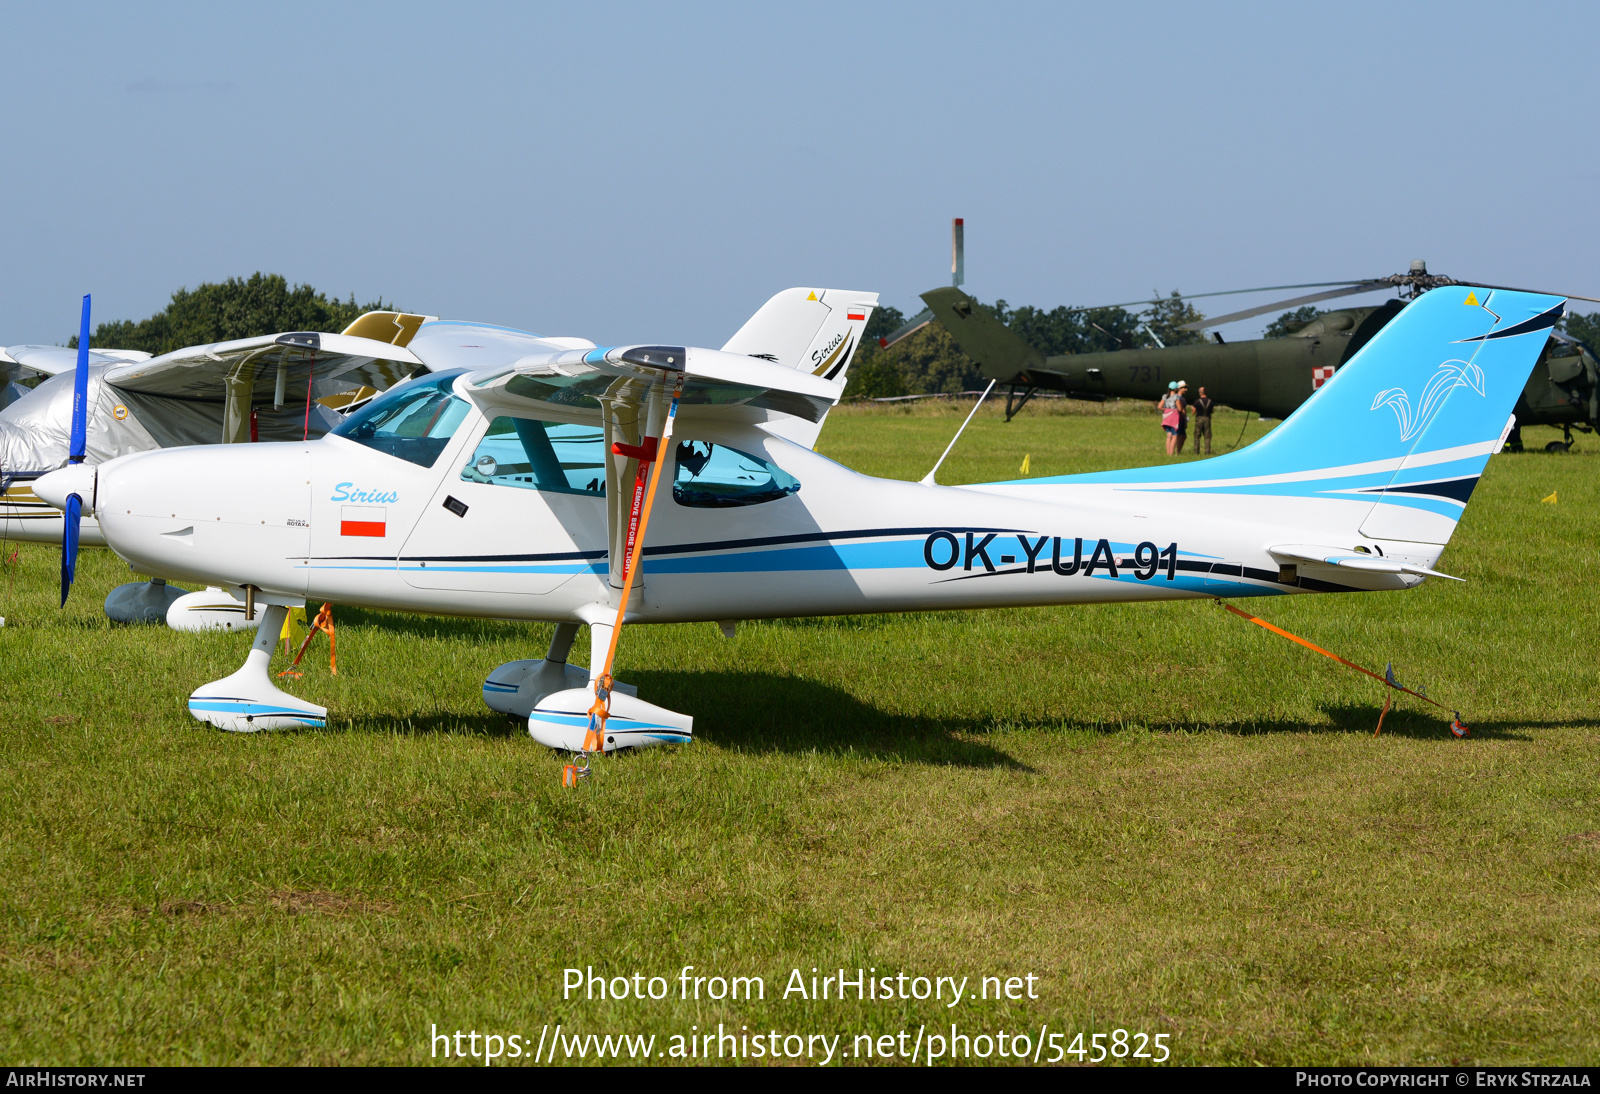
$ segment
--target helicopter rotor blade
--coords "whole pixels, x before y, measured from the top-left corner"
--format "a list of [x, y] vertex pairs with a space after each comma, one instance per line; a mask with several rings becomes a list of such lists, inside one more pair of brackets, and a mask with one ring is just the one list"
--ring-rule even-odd
[[[1352, 278], [1341, 281], [1272, 286], [1194, 294], [1177, 293], [1177, 298], [1185, 301], [1222, 296], [1281, 291], [1304, 288], [1319, 288], [1333, 286], [1347, 286], [1356, 283]], [[1172, 297], [1166, 297], [1087, 307], [1075, 307], [1066, 309], [1071, 312], [1081, 312], [1139, 305], [1151, 305], [1171, 302]]]
[[1243, 310], [1182, 325], [1178, 329], [1186, 331], [1197, 331], [1256, 316], [1277, 310], [1291, 308], [1344, 296], [1395, 288], [1388, 281], [1370, 281], [1322, 292], [1278, 301]]

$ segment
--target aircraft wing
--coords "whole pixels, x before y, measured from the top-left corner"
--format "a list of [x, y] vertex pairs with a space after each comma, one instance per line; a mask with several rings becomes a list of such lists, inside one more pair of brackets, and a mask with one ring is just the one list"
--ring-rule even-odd
[[455, 368], [464, 368], [474, 372], [510, 365], [524, 359], [571, 349], [595, 349], [595, 343], [584, 339], [545, 337], [521, 330], [481, 323], [452, 320], [430, 320], [421, 325], [407, 345], [436, 371]]
[[[63, 346], [22, 345], [10, 347], [0, 353], [0, 364], [11, 362], [47, 377], [75, 368], [77, 360], [77, 349]], [[90, 348], [89, 359], [91, 366], [150, 360], [151, 354], [141, 351]]]
[[317, 398], [362, 385], [384, 390], [408, 376], [428, 371], [426, 364], [409, 349], [373, 339], [349, 335], [295, 331], [182, 349], [149, 360], [118, 365], [106, 371], [105, 382], [119, 389], [155, 396], [215, 402], [223, 399], [225, 391], [249, 384], [251, 404], [302, 400], [309, 384]]
[[687, 419], [745, 406], [792, 415], [817, 423], [841, 397], [844, 386], [806, 372], [745, 355], [695, 347], [633, 346], [547, 352], [525, 356], [509, 365], [470, 373], [456, 387], [486, 409], [535, 415], [542, 405], [569, 414], [600, 413], [600, 401], [625, 402], [641, 399], [656, 380], [676, 370], [686, 373], [679, 414]]

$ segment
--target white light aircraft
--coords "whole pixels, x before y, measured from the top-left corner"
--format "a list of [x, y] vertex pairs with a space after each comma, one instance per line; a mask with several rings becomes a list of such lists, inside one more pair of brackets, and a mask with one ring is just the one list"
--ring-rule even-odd
[[[440, 372], [385, 394], [321, 441], [149, 452], [55, 472], [36, 486], [53, 505], [92, 504], [111, 547], [141, 570], [243, 589], [270, 606], [256, 643], [239, 672], [194, 691], [193, 716], [231, 731], [324, 725], [327, 711], [274, 688], [265, 671], [284, 610], [308, 597], [384, 609], [557, 622], [547, 655], [494, 668], [482, 687], [489, 707], [526, 719], [532, 737], [557, 749], [610, 749], [691, 740], [692, 717], [647, 703], [609, 680], [617, 625], [794, 616], [1409, 589], [1433, 575], [1479, 475], [1510, 429], [1512, 406], [1565, 300], [1534, 294], [1447, 286], [1421, 295], [1284, 423], [1251, 447], [1212, 459], [1113, 472], [952, 487], [868, 478], [810, 450], [876, 297], [869, 293], [793, 290], [775, 297], [720, 351], [670, 346], [566, 347], [511, 331], [442, 322], [423, 326], [412, 347]], [[580, 623], [590, 625], [590, 671], [565, 664]]]

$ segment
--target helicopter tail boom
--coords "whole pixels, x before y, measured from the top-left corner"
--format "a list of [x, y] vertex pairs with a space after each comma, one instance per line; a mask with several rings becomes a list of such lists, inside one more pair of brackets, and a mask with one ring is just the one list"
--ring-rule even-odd
[[978, 363], [985, 377], [1004, 383], [1018, 377], [1029, 369], [1042, 367], [1045, 362], [1039, 351], [1018, 336], [959, 288], [945, 287], [921, 294], [930, 312], [953, 337], [964, 353]]

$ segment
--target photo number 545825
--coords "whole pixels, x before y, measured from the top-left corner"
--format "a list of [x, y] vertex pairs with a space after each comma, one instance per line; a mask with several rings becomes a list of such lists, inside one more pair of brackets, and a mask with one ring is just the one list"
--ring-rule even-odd
[[1132, 1032], [1122, 1029], [1114, 1029], [1110, 1034], [1096, 1033], [1086, 1035], [1081, 1031], [1077, 1033], [1070, 1044], [1063, 1048], [1061, 1043], [1066, 1037], [1066, 1033], [1052, 1033], [1048, 1035], [1049, 1047], [1053, 1052], [1048, 1062], [1060, 1062], [1068, 1055], [1075, 1056], [1079, 1062], [1100, 1063], [1110, 1059], [1124, 1059], [1147, 1060], [1153, 1063], [1165, 1063], [1170, 1057], [1170, 1049], [1167, 1043], [1168, 1033], [1149, 1035], [1143, 1032]]

